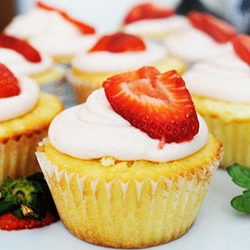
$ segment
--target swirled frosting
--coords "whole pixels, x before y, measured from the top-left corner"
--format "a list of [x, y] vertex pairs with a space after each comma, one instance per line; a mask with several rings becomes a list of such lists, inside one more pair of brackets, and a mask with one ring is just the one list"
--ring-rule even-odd
[[190, 26], [190, 27], [180, 32], [176, 32], [175, 34], [170, 35], [166, 37], [164, 42], [166, 46], [170, 53], [184, 60], [189, 63], [194, 63], [194, 62], [206, 59], [211, 58], [225, 52], [226, 51], [230, 50], [230, 42], [221, 44], [217, 42], [212, 38], [210, 36], [199, 30]]
[[19, 84], [21, 91], [19, 95], [11, 97], [5, 98], [0, 98], [0, 122], [1, 122], [16, 118], [23, 115], [31, 110], [36, 104], [38, 100], [40, 92], [38, 85], [32, 80], [30, 78], [24, 77], [20, 77], [19, 80]]
[[231, 50], [224, 53], [215, 58], [205, 61], [194, 64], [190, 69], [183, 74], [187, 87], [191, 93], [199, 95], [237, 103], [246, 103], [250, 104], [250, 67], [236, 55], [231, 45]]
[[132, 126], [128, 121], [124, 119], [112, 109], [106, 98], [103, 87], [92, 93], [84, 104], [78, 105], [66, 110], [61, 113], [53, 120], [49, 129], [49, 139], [52, 145], [61, 152], [82, 159], [90, 159], [111, 156], [121, 160], [147, 160], [159, 162], [163, 162], [182, 158], [195, 152], [201, 148], [206, 143], [208, 135], [207, 127], [201, 117], [199, 117], [200, 128], [199, 131], [192, 140], [187, 142], [166, 144], [161, 150], [159, 147], [159, 140], [150, 138], [147, 134]]
[[80, 53], [75, 56], [72, 61], [72, 67], [73, 67], [81, 71], [97, 73], [104, 72], [109, 72], [122, 71], [129, 70], [134, 68], [138, 68], [144, 65], [150, 65], [157, 62], [162, 60], [167, 57], [168, 53], [164, 46], [150, 42], [146, 42], [146, 50], [134, 52], [113, 53], [106, 51], [99, 51], [91, 53]]
[[92, 45], [95, 40], [95, 35], [82, 35], [76, 27], [64, 19], [59, 13], [52, 11], [47, 11], [40, 8], [35, 8], [22, 15], [16, 16], [6, 28], [4, 31], [8, 34], [21, 38], [29, 40], [31, 44], [40, 50], [48, 53], [53, 56], [64, 55], [71, 55], [81, 50], [86, 50]]
[[36, 63], [30, 62], [27, 60], [20, 54], [14, 50], [4, 48], [0, 48], [0, 62], [6, 65], [10, 70], [16, 74], [21, 75], [31, 76], [45, 71], [49, 69], [53, 66], [53, 62], [51, 58], [48, 54], [42, 53], [40, 53], [41, 57], [41, 61]]

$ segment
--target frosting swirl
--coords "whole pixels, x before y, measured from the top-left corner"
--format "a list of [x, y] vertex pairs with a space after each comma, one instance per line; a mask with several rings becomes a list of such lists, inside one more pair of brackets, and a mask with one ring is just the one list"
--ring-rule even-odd
[[195, 152], [201, 148], [206, 143], [208, 135], [207, 127], [201, 117], [199, 117], [200, 128], [198, 132], [191, 141], [180, 143], [165, 144], [161, 150], [159, 147], [159, 140], [150, 138], [147, 134], [134, 127], [113, 110], [106, 98], [103, 88], [100, 88], [92, 93], [84, 104], [79, 105], [66, 110], [61, 113], [53, 120], [49, 129], [49, 139], [52, 145], [60, 151], [71, 156], [83, 159], [87, 159], [98, 158], [108, 156], [112, 156], [120, 160], [147, 160], [159, 162], [164, 162], [182, 158]]

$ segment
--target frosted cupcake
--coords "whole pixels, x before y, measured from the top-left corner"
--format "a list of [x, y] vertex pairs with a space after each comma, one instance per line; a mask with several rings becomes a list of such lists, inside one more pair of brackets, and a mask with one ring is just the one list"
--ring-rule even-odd
[[90, 93], [94, 90], [101, 87], [102, 82], [108, 77], [116, 73], [136, 69], [145, 65], [151, 65], [156, 66], [159, 70], [164, 71], [171, 69], [176, 69], [180, 74], [184, 72], [186, 68], [186, 64], [180, 59], [170, 56], [164, 46], [152, 42], [146, 41], [135, 35], [122, 32], [116, 32], [110, 34], [104, 35], [100, 37], [89, 51], [77, 54], [73, 59], [71, 69], [69, 75], [69, 80], [75, 91], [79, 103], [84, 102]]
[[222, 141], [224, 148], [224, 155], [221, 163], [221, 167], [226, 167], [237, 162], [245, 166], [250, 167], [250, 138], [248, 135], [250, 131], [250, 46], [250, 37], [246, 35], [238, 35], [233, 41], [231, 45], [231, 50], [213, 59], [195, 64], [183, 76], [192, 95], [197, 110], [204, 118], [207, 123], [210, 130]]
[[178, 31], [182, 31], [190, 26], [189, 22], [185, 16], [177, 15], [174, 9], [165, 6], [161, 6], [153, 2], [145, 2], [136, 5], [131, 8], [125, 16], [123, 20], [122, 27], [121, 27], [123, 31], [129, 33], [133, 34], [138, 35], [144, 38], [156, 40], [161, 40], [170, 34], [172, 34]]
[[226, 51], [230, 50], [230, 40], [235, 37], [237, 33], [235, 28], [229, 24], [209, 14], [196, 12], [197, 11], [191, 11], [187, 16], [190, 23], [190, 27], [186, 29], [171, 35], [166, 38], [164, 42], [167, 48], [171, 54], [180, 58], [184, 60], [189, 64], [216, 56]]
[[17, 178], [34, 172], [40, 170], [34, 153], [38, 142], [43, 138], [47, 136], [48, 127], [51, 121], [63, 108], [61, 101], [57, 97], [47, 94], [41, 93], [37, 84], [29, 78], [23, 77], [18, 78], [4, 65], [0, 63], [0, 184], [9, 176], [12, 178]]
[[96, 31], [94, 27], [73, 18], [64, 11], [55, 8], [38, 1], [35, 7], [25, 14], [14, 17], [7, 27], [4, 30], [5, 33], [22, 38], [27, 40], [38, 49], [47, 53], [53, 58], [55, 62], [69, 64], [74, 54], [80, 50], [85, 50], [89, 48], [95, 40], [95, 35]]
[[200, 116], [196, 114], [192, 101], [183, 81], [174, 70], [161, 74], [155, 67], [143, 67], [136, 71], [120, 74], [109, 78], [104, 82], [103, 87], [95, 91], [90, 95], [85, 103], [71, 108], [58, 115], [53, 121], [49, 129], [48, 138], [39, 145], [37, 154], [38, 160], [49, 186], [61, 219], [68, 230], [74, 235], [86, 241], [99, 245], [120, 248], [142, 248], [162, 244], [175, 239], [186, 233], [195, 221], [212, 177], [218, 166], [221, 155], [221, 144], [216, 138], [209, 134], [206, 125]]

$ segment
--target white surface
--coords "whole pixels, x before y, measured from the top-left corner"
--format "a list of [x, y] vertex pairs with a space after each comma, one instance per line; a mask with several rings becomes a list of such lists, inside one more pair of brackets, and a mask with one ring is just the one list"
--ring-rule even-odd
[[[236, 186], [231, 180], [230, 176], [223, 170], [218, 169], [214, 177], [198, 217], [194, 225], [185, 235], [178, 239], [169, 243], [152, 248], [158, 250], [164, 249], [169, 250], [233, 250], [237, 249], [242, 250], [250, 250], [250, 215], [240, 214], [231, 207], [230, 200], [235, 196], [241, 193], [242, 189]], [[74, 249], [74, 250], [97, 249], [110, 249], [89, 244], [82, 241], [71, 235], [64, 227], [60, 221], [49, 226], [39, 229], [5, 232], [7, 231], [0, 231], [0, 250], [42, 250], [46, 249], [63, 250]]]

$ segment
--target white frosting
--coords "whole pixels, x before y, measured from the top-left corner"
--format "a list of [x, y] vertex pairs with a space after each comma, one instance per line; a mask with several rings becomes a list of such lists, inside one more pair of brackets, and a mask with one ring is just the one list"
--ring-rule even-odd
[[43, 72], [49, 69], [53, 66], [53, 62], [51, 58], [48, 54], [42, 53], [40, 53], [41, 57], [41, 61], [36, 63], [30, 62], [26, 60], [24, 56], [15, 51], [10, 49], [0, 48], [0, 62], [6, 65], [14, 74], [30, 76]]
[[54, 56], [61, 55], [70, 55], [75, 53], [81, 50], [85, 50], [89, 48], [95, 40], [95, 35], [83, 35], [74, 25], [69, 22], [58, 13], [54, 11], [47, 11], [39, 8], [35, 8], [22, 15], [15, 17], [10, 24], [6, 27], [5, 32], [8, 34], [22, 38], [28, 38], [31, 43], [40, 50], [44, 51]]
[[19, 95], [11, 97], [5, 98], [0, 98], [0, 122], [15, 118], [20, 116], [23, 115], [31, 110], [36, 104], [38, 100], [40, 92], [38, 85], [32, 80], [30, 78], [24, 77], [20, 77], [19, 80], [19, 84], [21, 91]]
[[92, 93], [88, 98], [86, 103], [73, 107], [62, 112], [53, 120], [49, 129], [49, 139], [53, 146], [63, 153], [82, 159], [89, 159], [107, 156], [112, 156], [121, 160], [138, 160], [142, 159], [159, 162], [169, 161], [182, 158], [195, 152], [201, 148], [207, 142], [208, 132], [207, 128], [201, 117], [199, 117], [200, 128], [198, 132], [191, 141], [180, 143], [165, 144], [163, 148], [159, 150], [159, 140], [150, 138], [147, 134], [130, 125], [130, 123], [115, 112], [114, 112], [106, 98], [103, 88], [101, 88]]
[[123, 30], [126, 32], [134, 34], [153, 34], [170, 33], [182, 30], [187, 28], [191, 25], [190, 24], [186, 18], [186, 17], [178, 15], [174, 15], [166, 18], [154, 19], [149, 19], [141, 20], [124, 25]]
[[72, 66], [77, 69], [81, 71], [94, 72], [100, 73], [101, 72], [106, 72], [123, 71], [138, 68], [144, 65], [151, 65], [162, 60], [167, 57], [168, 53], [165, 47], [158, 44], [150, 42], [146, 42], [146, 50], [134, 52], [114, 53], [109, 52], [105, 51], [98, 51], [90, 53], [80, 53], [73, 58], [72, 62]]
[[230, 50], [230, 43], [218, 43], [212, 38], [208, 35], [201, 31], [190, 26], [189, 28], [166, 37], [164, 42], [169, 52], [174, 55], [184, 60], [189, 63], [192, 63], [197, 61], [206, 59], [211, 58], [217, 55], [226, 51]]
[[187, 87], [191, 93], [203, 96], [210, 97], [227, 101], [241, 103], [246, 103], [250, 104], [250, 67], [236, 55], [232, 47], [231, 46], [231, 50], [226, 53], [224, 53], [217, 57], [212, 59], [194, 64], [190, 69], [183, 74]]

